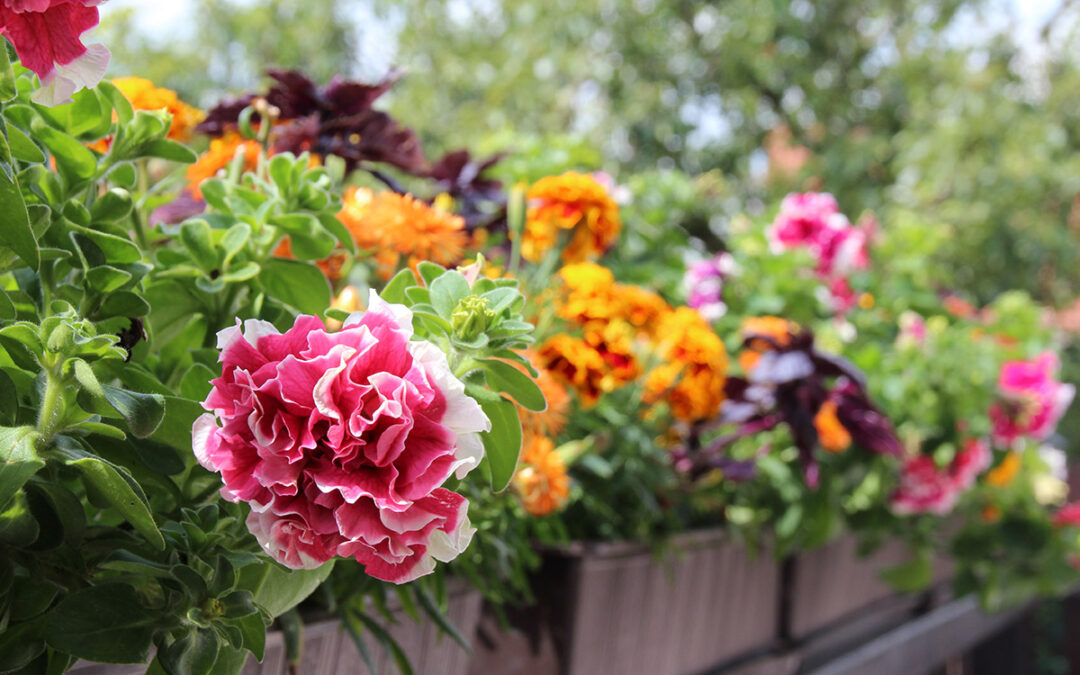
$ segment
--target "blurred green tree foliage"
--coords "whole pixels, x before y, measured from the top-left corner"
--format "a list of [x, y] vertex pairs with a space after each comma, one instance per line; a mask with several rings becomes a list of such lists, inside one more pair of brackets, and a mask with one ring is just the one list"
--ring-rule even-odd
[[[204, 104], [224, 91], [250, 88], [266, 66], [300, 67], [321, 81], [338, 72], [376, 76], [368, 55], [378, 49], [406, 73], [387, 100], [394, 114], [419, 131], [430, 155], [460, 146], [491, 148], [486, 139], [506, 140], [508, 149], [546, 147], [533, 139], [570, 134], [601, 150], [602, 167], [622, 173], [678, 168], [692, 174], [719, 170], [725, 177], [725, 210], [761, 211], [795, 188], [833, 191], [850, 217], [872, 208], [886, 227], [896, 208], [938, 224], [951, 235], [932, 263], [943, 286], [963, 289], [983, 303], [1006, 288], [1025, 288], [1041, 299], [1063, 303], [1080, 292], [1079, 125], [1080, 74], [1074, 49], [1080, 9], [1066, 0], [1034, 47], [1021, 48], [1003, 17], [1011, 5], [1003, 0], [735, 0], [708, 3], [689, 0], [263, 0], [254, 2], [192, 0], [197, 26], [190, 39], [163, 42], [135, 33], [121, 13], [107, 20], [105, 37], [118, 51], [114, 72], [143, 74]], [[696, 218], [699, 239], [714, 242], [726, 219]]]

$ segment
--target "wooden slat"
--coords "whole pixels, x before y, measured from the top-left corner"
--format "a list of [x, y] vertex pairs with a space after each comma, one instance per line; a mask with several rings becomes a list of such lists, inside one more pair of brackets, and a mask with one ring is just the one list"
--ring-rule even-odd
[[950, 603], [881, 636], [813, 671], [811, 675], [863, 675], [870, 672], [876, 675], [925, 675], [943, 666], [949, 658], [963, 653], [1007, 626], [1027, 610], [1028, 606], [989, 615], [980, 610], [974, 598], [968, 597]]

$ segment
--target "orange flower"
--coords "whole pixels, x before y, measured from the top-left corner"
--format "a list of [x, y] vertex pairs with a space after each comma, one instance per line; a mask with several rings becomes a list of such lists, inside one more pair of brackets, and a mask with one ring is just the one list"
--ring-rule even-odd
[[850, 434], [837, 418], [837, 407], [834, 401], [826, 401], [819, 410], [814, 419], [814, 423], [818, 436], [820, 444], [826, 451], [836, 453], [843, 452], [851, 445], [852, 439]]
[[943, 305], [946, 311], [959, 318], [970, 318], [974, 317], [977, 311], [975, 307], [969, 302], [957, 296], [950, 295], [944, 298]]
[[573, 172], [568, 172], [559, 176], [550, 176], [537, 181], [528, 191], [526, 196], [530, 204], [522, 240], [522, 254], [528, 261], [539, 262], [558, 242], [560, 231], [572, 231], [570, 242], [562, 252], [563, 261], [576, 262], [603, 254], [615, 240], [621, 228], [618, 206], [602, 185], [589, 175]]
[[989, 504], [983, 508], [980, 515], [984, 522], [991, 523], [995, 523], [999, 521], [1002, 515], [1001, 509], [995, 505]]
[[608, 369], [604, 382], [604, 390], [613, 390], [633, 380], [641, 374], [641, 368], [637, 358], [632, 350], [633, 338], [633, 330], [627, 323], [620, 321], [594, 322], [585, 326], [585, 342], [600, 355]]
[[751, 317], [744, 320], [741, 327], [741, 332], [744, 339], [749, 341], [747, 346], [739, 356], [738, 361], [744, 373], [749, 372], [756, 364], [762, 354], [773, 349], [773, 342], [778, 346], [786, 346], [790, 344], [791, 336], [799, 330], [798, 325], [783, 318], [772, 316]]
[[651, 403], [667, 400], [676, 419], [687, 421], [701, 420], [716, 415], [723, 401], [728, 359], [723, 343], [697, 311], [688, 307], [680, 307], [663, 317], [658, 323], [656, 333], [660, 341], [656, 347], [665, 363], [651, 371], [646, 381], [645, 403]]
[[415, 270], [420, 261], [429, 260], [445, 266], [452, 266], [461, 260], [468, 238], [462, 217], [430, 206], [410, 195], [402, 195], [389, 191], [377, 193], [363, 188], [348, 188], [345, 193], [343, 209], [337, 216], [350, 231], [359, 247], [373, 250], [378, 266], [378, 274], [384, 279], [389, 279], [397, 270], [403, 261]]
[[557, 273], [564, 285], [564, 292], [557, 309], [559, 317], [582, 325], [595, 321], [624, 320], [637, 329], [652, 329], [663, 315], [671, 311], [670, 307], [658, 294], [636, 286], [615, 283], [613, 275], [609, 269], [591, 262], [567, 264]]
[[126, 77], [112, 80], [112, 82], [127, 99], [135, 110], [165, 110], [171, 114], [172, 120], [168, 138], [183, 142], [190, 138], [194, 128], [205, 116], [202, 111], [181, 101], [174, 91], [157, 87], [149, 80], [136, 77]]
[[[538, 367], [539, 376], [535, 380], [544, 396], [547, 403], [547, 409], [543, 412], [537, 413], [518, 406], [518, 410], [524, 433], [552, 438], [556, 437], [563, 429], [566, 423], [566, 416], [569, 405], [569, 395], [565, 388], [553, 374], [545, 368]], [[540, 362], [540, 355], [528, 351], [526, 355], [533, 364]], [[517, 366], [520, 370], [524, 371], [523, 367]]]
[[1000, 488], [1007, 487], [1016, 477], [1021, 467], [1021, 460], [1018, 452], [1009, 452], [998, 466], [987, 473], [986, 478], [986, 483], [991, 486]]
[[527, 512], [535, 516], [547, 515], [563, 507], [569, 495], [570, 481], [565, 465], [561, 457], [554, 449], [553, 443], [550, 438], [536, 435], [527, 435], [523, 448], [522, 465], [514, 475], [513, 484], [520, 497]]
[[[351, 313], [359, 311], [363, 308], [363, 302], [357, 288], [350, 285], [342, 289], [342, 291], [332, 300], [331, 307]], [[342, 322], [336, 319], [328, 318], [326, 322], [329, 330], [334, 331], [340, 330], [342, 326]]]
[[[335, 282], [344, 276], [343, 272], [347, 259], [345, 251], [336, 251], [327, 258], [322, 260], [316, 261], [317, 265], [328, 279]], [[274, 255], [278, 257], [291, 259], [294, 257], [292, 252], [290, 239], [287, 237], [282, 240], [274, 251]]]
[[607, 367], [603, 357], [585, 341], [579, 338], [565, 334], [558, 334], [545, 341], [537, 351], [540, 364], [558, 378], [578, 392], [584, 405], [589, 406], [594, 405], [609, 384], [606, 380]]
[[243, 148], [244, 156], [244, 172], [250, 172], [256, 169], [261, 148], [258, 142], [251, 140], [244, 140], [238, 132], [231, 131], [219, 138], [211, 140], [209, 149], [201, 156], [197, 162], [189, 166], [187, 170], [187, 177], [191, 193], [197, 198], [201, 198], [199, 187], [204, 180], [214, 177], [228, 166], [236, 155], [239, 149]]

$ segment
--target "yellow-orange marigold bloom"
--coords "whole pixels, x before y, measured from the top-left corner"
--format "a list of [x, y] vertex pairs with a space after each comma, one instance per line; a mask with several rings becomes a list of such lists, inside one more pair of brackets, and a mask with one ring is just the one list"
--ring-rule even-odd
[[637, 286], [621, 284], [616, 286], [614, 295], [617, 303], [621, 309], [623, 318], [636, 328], [644, 330], [652, 334], [665, 316], [674, 310], [661, 296], [656, 293]]
[[792, 334], [798, 331], [798, 325], [780, 317], [770, 316], [750, 317], [743, 321], [740, 330], [744, 339], [748, 341], [747, 346], [739, 356], [739, 363], [744, 373], [752, 369], [762, 354], [773, 349], [773, 342], [778, 346], [787, 346], [790, 342]]
[[457, 264], [461, 259], [468, 241], [463, 217], [430, 206], [410, 195], [403, 195], [388, 191], [376, 193], [365, 188], [350, 188], [345, 191], [343, 209], [337, 216], [352, 234], [357, 245], [362, 248], [374, 250], [380, 276], [388, 280], [403, 262], [415, 270], [420, 261], [429, 260], [448, 267]]
[[572, 231], [571, 239], [562, 253], [563, 261], [576, 262], [603, 254], [616, 239], [621, 229], [618, 206], [602, 185], [591, 176], [575, 172], [568, 172], [561, 175], [542, 178], [529, 188], [526, 195], [529, 205], [522, 241], [522, 254], [527, 260], [538, 262], [557, 244], [560, 231]]
[[615, 283], [612, 272], [603, 266], [590, 262], [567, 264], [557, 274], [563, 282], [562, 295], [556, 311], [560, 317], [583, 325], [595, 321], [624, 320], [634, 327], [651, 332], [660, 318], [672, 309], [657, 293], [632, 285]]
[[125, 77], [112, 80], [112, 82], [131, 104], [135, 110], [166, 110], [171, 114], [172, 120], [168, 138], [179, 141], [186, 141], [191, 137], [194, 127], [200, 123], [205, 115], [202, 111], [181, 101], [176, 93], [168, 89], [156, 87], [150, 80], [136, 77]]
[[723, 343], [697, 311], [687, 307], [681, 307], [666, 315], [659, 321], [656, 331], [658, 352], [665, 362], [652, 370], [646, 380], [645, 402], [654, 403], [662, 399], [668, 401], [673, 415], [679, 420], [694, 421], [712, 417], [717, 413], [723, 401], [728, 359]]
[[[543, 412], [534, 412], [518, 405], [518, 410], [524, 433], [554, 438], [565, 428], [567, 411], [569, 406], [569, 394], [561, 382], [547, 369], [536, 365], [540, 362], [540, 356], [533, 352], [527, 352], [526, 356], [537, 368], [539, 376], [534, 380], [543, 394], [547, 403], [547, 409]], [[523, 366], [514, 365], [524, 372]]]
[[540, 364], [563, 382], [578, 392], [584, 405], [589, 406], [594, 405], [610, 383], [606, 378], [607, 366], [602, 356], [586, 342], [580, 338], [565, 334], [558, 334], [548, 339], [539, 347], [537, 352]]
[[998, 466], [991, 470], [986, 475], [986, 484], [1000, 488], [1008, 486], [1015, 478], [1019, 472], [1021, 467], [1021, 460], [1018, 452], [1009, 452]]
[[814, 423], [818, 436], [820, 445], [828, 452], [839, 453], [847, 449], [852, 444], [852, 437], [845, 427], [838, 420], [836, 403], [832, 401], [826, 401], [819, 410], [814, 419]]
[[608, 369], [604, 382], [605, 391], [613, 390], [637, 378], [641, 373], [641, 366], [633, 350], [634, 333], [630, 325], [622, 321], [613, 321], [609, 322], [593, 322], [585, 326], [585, 342], [600, 355]]
[[521, 465], [514, 477], [513, 484], [527, 512], [536, 516], [547, 515], [563, 507], [569, 495], [570, 481], [565, 465], [560, 455], [555, 451], [553, 442], [547, 436], [529, 435], [525, 438]]
[[237, 132], [229, 132], [221, 137], [211, 140], [209, 148], [196, 162], [188, 167], [186, 175], [189, 185], [189, 189], [195, 197], [201, 198], [201, 192], [199, 187], [204, 180], [215, 177], [218, 173], [230, 164], [240, 148], [244, 150], [244, 171], [248, 172], [256, 170], [261, 147], [258, 142], [251, 140], [246, 140]]

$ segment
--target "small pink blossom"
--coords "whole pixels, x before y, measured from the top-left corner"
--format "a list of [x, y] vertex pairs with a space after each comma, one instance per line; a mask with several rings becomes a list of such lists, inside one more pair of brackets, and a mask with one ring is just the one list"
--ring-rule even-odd
[[899, 317], [899, 333], [897, 339], [897, 343], [902, 346], [917, 346], [925, 343], [927, 336], [927, 328], [926, 323], [922, 316], [910, 310], [902, 313]]
[[1072, 502], [1061, 507], [1055, 514], [1053, 518], [1053, 524], [1057, 527], [1080, 527], [1080, 502]]
[[973, 486], [978, 476], [989, 468], [992, 461], [992, 453], [985, 440], [968, 440], [961, 452], [957, 453], [949, 467], [939, 468], [930, 456], [920, 454], [907, 460], [902, 469], [900, 484], [892, 496], [890, 503], [892, 511], [898, 515], [929, 514], [944, 515], [952, 511], [961, 495]]
[[729, 253], [723, 252], [712, 258], [695, 263], [688, 268], [684, 278], [684, 285], [686, 292], [688, 306], [696, 309], [707, 321], [715, 321], [723, 317], [727, 309], [723, 299], [723, 286], [726, 279], [738, 271], [737, 263]]
[[1041, 441], [1052, 434], [1058, 422], [1068, 408], [1075, 394], [1075, 388], [1071, 385], [1061, 383], [1055, 377], [1059, 364], [1056, 354], [1045, 352], [1033, 360], [1007, 362], [1002, 366], [998, 383], [998, 400], [989, 411], [993, 422], [995, 443], [1005, 447], [1011, 446], [1023, 437]]
[[314, 568], [335, 556], [354, 557], [373, 577], [402, 584], [432, 571], [436, 560], [449, 561], [467, 547], [473, 531], [466, 516], [468, 504], [462, 496], [440, 487], [453, 473], [462, 478], [483, 457], [479, 432], [491, 429], [489, 421], [452, 372], [442, 351], [427, 341], [412, 340], [412, 315], [405, 306], [388, 304], [372, 292], [367, 311], [351, 315], [340, 332], [328, 333], [319, 317], [302, 316], [283, 334], [266, 322], [251, 320], [218, 333], [223, 369], [204, 405], [208, 411], [193, 426], [193, 446], [197, 459], [205, 468], [222, 474], [224, 499], [251, 504], [248, 526], [266, 551], [290, 568]]
[[22, 64], [40, 77], [42, 86], [34, 95], [34, 101], [46, 105], [55, 105], [66, 101], [80, 88], [94, 86], [102, 79], [109, 61], [109, 51], [101, 45], [84, 46], [81, 35], [98, 24], [99, 16], [97, 6], [105, 0], [0, 0], [0, 33], [12, 42]]

